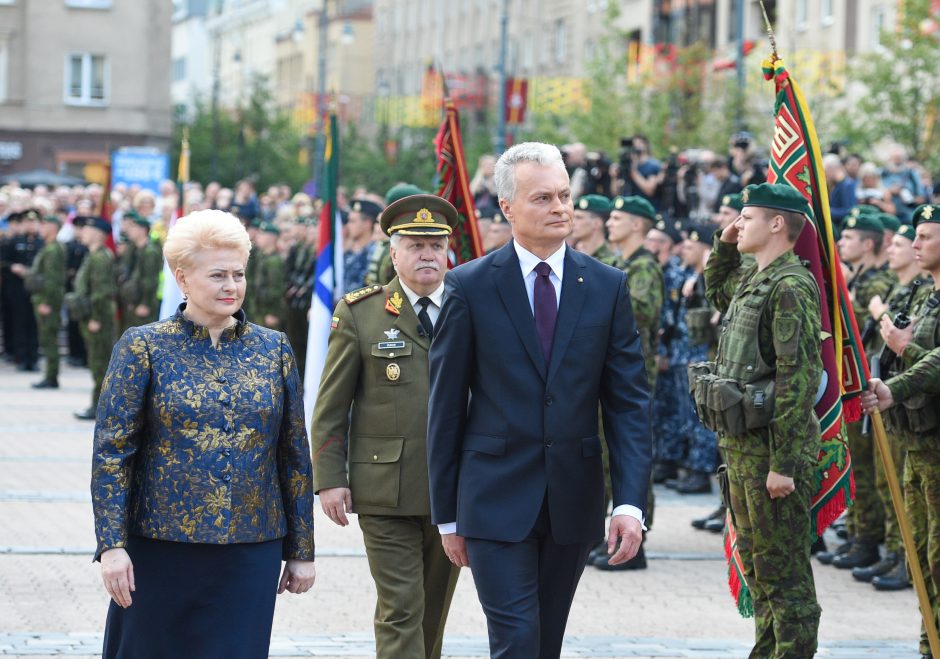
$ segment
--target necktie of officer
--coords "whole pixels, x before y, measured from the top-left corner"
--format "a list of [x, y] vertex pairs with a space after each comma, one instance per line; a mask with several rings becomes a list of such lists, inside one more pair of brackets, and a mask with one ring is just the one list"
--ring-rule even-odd
[[427, 308], [431, 304], [431, 300], [427, 297], [421, 297], [417, 302], [420, 307], [420, 310], [418, 314], [418, 318], [426, 334], [429, 338], [433, 338], [433, 324], [428, 313]]
[[549, 278], [551, 267], [545, 262], [541, 262], [534, 267], [537, 275], [534, 286], [533, 306], [535, 322], [546, 363], [550, 363], [554, 332], [557, 315], [557, 300], [554, 287]]

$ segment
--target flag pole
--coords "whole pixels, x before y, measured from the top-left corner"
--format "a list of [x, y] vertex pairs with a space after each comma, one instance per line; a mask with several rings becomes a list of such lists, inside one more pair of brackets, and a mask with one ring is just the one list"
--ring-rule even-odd
[[895, 463], [889, 447], [880, 411], [875, 410], [871, 415], [876, 446], [882, 462], [901, 536], [906, 552], [912, 580], [917, 596], [932, 656], [940, 658], [940, 638], [938, 634], [935, 617], [928, 596], [924, 576], [917, 552], [910, 521], [903, 503], [903, 498], [897, 476]]

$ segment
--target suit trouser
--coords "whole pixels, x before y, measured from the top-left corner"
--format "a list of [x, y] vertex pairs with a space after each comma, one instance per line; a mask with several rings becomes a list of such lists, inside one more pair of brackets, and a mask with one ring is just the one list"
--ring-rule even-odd
[[370, 569], [377, 591], [374, 625], [377, 659], [435, 659], [441, 656], [444, 628], [459, 571], [449, 560], [443, 550], [439, 533], [428, 516], [359, 515], [359, 524], [363, 534]]
[[589, 552], [594, 543], [578, 544], [557, 544], [552, 537], [547, 502], [543, 502], [542, 509], [532, 531], [520, 542], [503, 542], [466, 537], [467, 552], [479, 599], [486, 615], [491, 657], [495, 659], [553, 659], [559, 657], [570, 607]]

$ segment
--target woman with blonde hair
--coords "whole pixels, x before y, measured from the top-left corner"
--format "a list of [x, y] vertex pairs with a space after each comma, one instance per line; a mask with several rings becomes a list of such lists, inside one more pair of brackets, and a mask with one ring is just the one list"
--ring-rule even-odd
[[241, 306], [245, 291], [245, 266], [250, 248], [249, 236], [237, 218], [223, 211], [203, 210], [180, 219], [169, 232], [163, 252], [186, 299], [172, 318], [128, 330], [114, 348], [97, 409], [91, 486], [97, 538], [96, 560], [101, 560], [104, 585], [111, 598], [104, 641], [104, 657], [235, 657], [249, 659], [267, 657], [276, 592], [306, 592], [315, 581], [312, 474], [300, 382], [286, 335], [246, 322]]

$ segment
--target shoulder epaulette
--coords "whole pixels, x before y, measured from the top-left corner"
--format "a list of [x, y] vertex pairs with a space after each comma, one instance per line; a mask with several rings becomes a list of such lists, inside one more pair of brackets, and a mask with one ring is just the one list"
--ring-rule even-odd
[[372, 285], [351, 292], [344, 295], [343, 299], [348, 305], [352, 305], [377, 293], [383, 290], [382, 285]]

